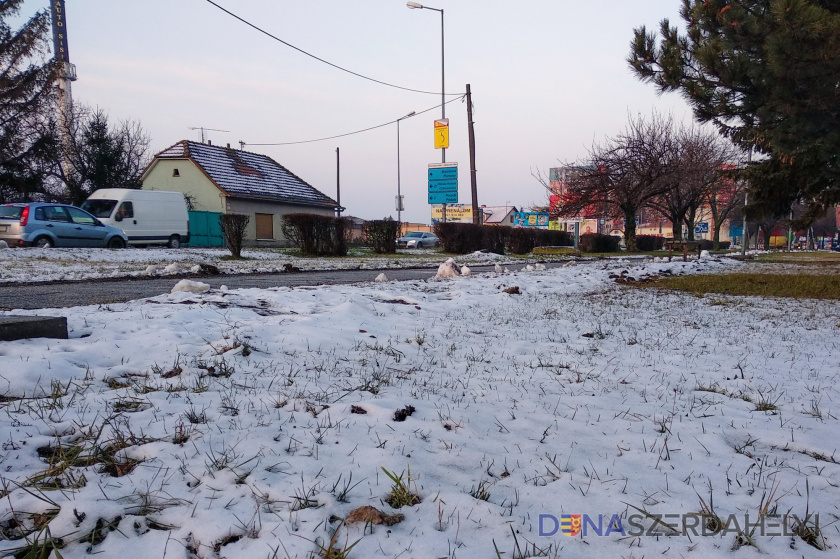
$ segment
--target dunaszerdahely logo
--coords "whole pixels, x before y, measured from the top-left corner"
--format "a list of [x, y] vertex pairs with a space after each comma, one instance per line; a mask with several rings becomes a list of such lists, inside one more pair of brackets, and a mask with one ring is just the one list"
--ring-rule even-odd
[[720, 536], [746, 534], [752, 536], [793, 536], [798, 534], [797, 528], [811, 524], [819, 527], [819, 514], [811, 514], [803, 520], [794, 514], [774, 516], [744, 514], [721, 517], [698, 513], [672, 514], [632, 514], [624, 516], [617, 514], [608, 515], [570, 514], [557, 515], [542, 513], [539, 516], [539, 535], [548, 537], [560, 534], [571, 537], [608, 536], [612, 534], [637, 537], [648, 536]]

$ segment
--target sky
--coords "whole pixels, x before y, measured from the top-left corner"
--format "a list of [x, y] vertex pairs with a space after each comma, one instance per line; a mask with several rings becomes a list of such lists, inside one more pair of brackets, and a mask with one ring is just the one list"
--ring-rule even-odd
[[[400, 188], [406, 200], [403, 220], [428, 223], [427, 165], [442, 160], [433, 143], [433, 123], [440, 115], [441, 54], [439, 12], [407, 8], [403, 0], [338, 1], [334, 0], [217, 0], [218, 4], [290, 44], [366, 77], [432, 94], [415, 93], [381, 85], [338, 70], [295, 51], [232, 18], [206, 0], [146, 0], [139, 2], [104, 0], [66, 0], [70, 58], [77, 68], [78, 79], [73, 85], [73, 101], [105, 109], [113, 119], [138, 120], [152, 137], [153, 153], [184, 139], [201, 140], [201, 126], [213, 144], [229, 144], [270, 156], [327, 195], [336, 196], [336, 147], [340, 150], [341, 202], [347, 214], [374, 220], [397, 215], [397, 124], [337, 139], [286, 146], [261, 146], [256, 144], [305, 141], [339, 135], [387, 123], [414, 111], [421, 113], [400, 123]], [[625, 63], [634, 26], [656, 27], [663, 17], [678, 23], [678, 0], [600, 1], [533, 0], [503, 3], [495, 0], [439, 0], [430, 6], [444, 10], [446, 92], [462, 94], [470, 83], [474, 107], [478, 204], [526, 206], [545, 203], [547, 193], [532, 174], [583, 157], [593, 142], [622, 131], [629, 115], [671, 112], [678, 121], [691, 121], [691, 111], [678, 94], [658, 95], [654, 87], [636, 80]], [[447, 97], [451, 145], [446, 158], [459, 164], [459, 202], [471, 204], [466, 104], [456, 97]], [[34, 12], [48, 3], [28, 1], [23, 8]]]

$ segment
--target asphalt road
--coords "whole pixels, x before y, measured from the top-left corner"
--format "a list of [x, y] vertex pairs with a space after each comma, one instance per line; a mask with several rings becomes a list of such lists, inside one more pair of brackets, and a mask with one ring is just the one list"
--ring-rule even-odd
[[[169, 293], [174, 285], [182, 279], [187, 278], [207, 283], [214, 289], [226, 284], [229, 288], [266, 288], [284, 286], [310, 286], [370, 282], [380, 273], [384, 271], [389, 280], [407, 280], [428, 279], [436, 274], [437, 268], [418, 269], [356, 270], [341, 270], [245, 275], [224, 275], [199, 277], [186, 275], [147, 279], [129, 278], [73, 282], [0, 285], [0, 310], [55, 308], [122, 302]], [[473, 266], [472, 273], [492, 272], [494, 266]], [[562, 265], [547, 263], [547, 268]]]

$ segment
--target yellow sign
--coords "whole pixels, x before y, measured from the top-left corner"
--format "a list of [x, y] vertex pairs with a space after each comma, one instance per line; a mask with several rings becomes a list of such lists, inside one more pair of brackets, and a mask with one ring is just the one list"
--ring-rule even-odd
[[[446, 214], [447, 222], [458, 223], [472, 223], [473, 221], [472, 206], [464, 204], [447, 204], [447, 209]], [[436, 204], [431, 207], [432, 213], [431, 211], [432, 222], [436, 223], [442, 220], [443, 215], [442, 206]]]
[[435, 149], [444, 149], [449, 148], [449, 119], [440, 119], [435, 121], [434, 126], [434, 145]]

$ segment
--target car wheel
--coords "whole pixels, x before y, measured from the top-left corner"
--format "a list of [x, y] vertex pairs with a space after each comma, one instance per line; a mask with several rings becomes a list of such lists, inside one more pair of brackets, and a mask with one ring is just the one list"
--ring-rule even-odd
[[176, 249], [180, 248], [181, 244], [180, 237], [177, 235], [173, 235], [169, 238], [168, 245], [166, 245], [170, 248]]
[[33, 243], [34, 246], [40, 248], [49, 248], [53, 247], [53, 241], [48, 237], [43, 236], [37, 238]]
[[109, 239], [107, 244], [107, 248], [112, 249], [123, 249], [126, 245], [125, 241], [121, 238], [116, 236]]

